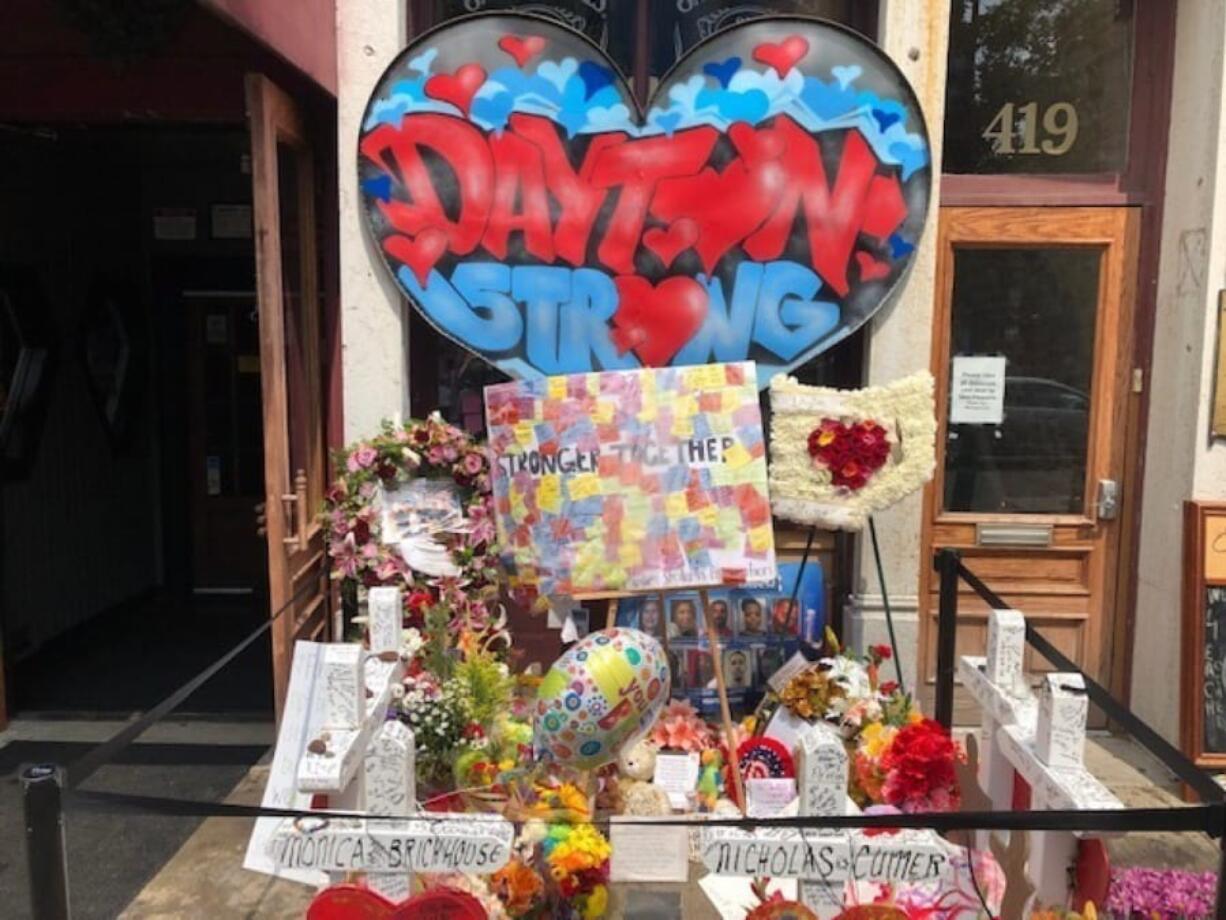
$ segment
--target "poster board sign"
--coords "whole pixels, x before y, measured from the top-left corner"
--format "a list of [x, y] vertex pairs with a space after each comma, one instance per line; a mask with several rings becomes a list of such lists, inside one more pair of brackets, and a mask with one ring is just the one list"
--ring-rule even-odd
[[1181, 738], [1184, 752], [1201, 767], [1226, 768], [1226, 502], [1204, 502], [1192, 500], [1184, 504], [1184, 535], [1181, 664]]
[[575, 595], [676, 589], [727, 584], [766, 585], [777, 579], [773, 530], [767, 489], [766, 450], [752, 361], [685, 368], [659, 368], [571, 375], [493, 385], [485, 389], [498, 533], [513, 584], [546, 593]]

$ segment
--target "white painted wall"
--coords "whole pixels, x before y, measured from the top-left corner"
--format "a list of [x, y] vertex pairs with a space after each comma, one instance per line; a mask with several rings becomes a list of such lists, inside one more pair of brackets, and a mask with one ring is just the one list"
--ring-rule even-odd
[[[908, 0], [882, 0], [878, 41], [903, 71], [914, 88], [926, 116], [932, 149], [932, 188], [928, 223], [902, 294], [872, 319], [869, 338], [866, 383], [884, 384], [930, 366], [935, 281], [936, 237], [948, 38], [949, 0], [915, 3]], [[922, 493], [916, 493], [892, 508], [875, 515], [889, 599], [896, 628], [904, 680], [908, 689], [916, 687], [918, 640], [918, 601], [921, 567], [928, 563], [921, 553]], [[888, 642], [881, 593], [867, 530], [859, 544], [856, 590], [846, 617], [848, 645], [861, 651], [869, 644]]]
[[385, 69], [406, 43], [405, 0], [337, 0], [339, 217], [341, 321], [344, 429], [346, 442], [374, 433], [383, 418], [409, 417], [407, 338], [409, 308], [383, 264], [362, 216], [355, 158], [362, 117], [370, 92]]
[[[1178, 5], [1172, 105], [1159, 271], [1153, 363], [1149, 381], [1150, 399], [1138, 569], [1137, 611], [1133, 658], [1132, 704], [1137, 713], [1173, 741], [1179, 730], [1180, 616], [1181, 579], [1185, 564], [1182, 552], [1182, 502], [1188, 498], [1219, 499], [1226, 497], [1226, 444], [1208, 442], [1218, 292], [1226, 285], [1226, 138], [1223, 134], [1226, 81], [1226, 3], [1221, 0], [1183, 0]], [[1152, 681], [1146, 675], [1167, 675], [1172, 679]]]

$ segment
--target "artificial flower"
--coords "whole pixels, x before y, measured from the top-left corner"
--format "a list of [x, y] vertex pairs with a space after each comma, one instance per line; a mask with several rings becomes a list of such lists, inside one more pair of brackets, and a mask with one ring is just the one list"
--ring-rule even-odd
[[686, 752], [700, 753], [714, 746], [715, 738], [710, 726], [703, 720], [689, 701], [675, 699], [670, 701], [659, 717], [651, 733], [651, 738], [660, 748]]
[[1213, 872], [1199, 873], [1176, 869], [1133, 868], [1112, 868], [1105, 907], [1114, 917], [1129, 918], [1136, 916], [1164, 920], [1208, 918], [1214, 916], [1217, 881], [1217, 874]]
[[833, 680], [829, 673], [816, 667], [810, 667], [793, 677], [780, 695], [782, 703], [795, 715], [803, 719], [814, 720], [825, 718], [834, 701], [847, 695], [845, 689]]
[[961, 800], [954, 764], [965, 756], [944, 727], [930, 718], [918, 722], [901, 728], [881, 758], [881, 768], [885, 775], [882, 793], [883, 801], [907, 812], [956, 810]]
[[508, 914], [513, 918], [524, 916], [536, 907], [544, 892], [544, 883], [540, 875], [524, 861], [515, 856], [491, 877], [491, 887], [502, 902]]

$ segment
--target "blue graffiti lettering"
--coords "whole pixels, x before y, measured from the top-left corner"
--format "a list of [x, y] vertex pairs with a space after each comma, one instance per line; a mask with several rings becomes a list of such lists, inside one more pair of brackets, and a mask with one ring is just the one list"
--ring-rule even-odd
[[[501, 363], [526, 364], [542, 374], [580, 373], [599, 369], [629, 369], [640, 365], [632, 350], [620, 355], [610, 339], [610, 322], [618, 307], [618, 294], [612, 278], [597, 269], [544, 266], [509, 266], [492, 262], [470, 262], [457, 265], [449, 280], [435, 269], [423, 289], [409, 270], [400, 270], [400, 280], [438, 329]], [[813, 271], [795, 262], [777, 261], [764, 264], [745, 262], [738, 267], [729, 296], [719, 278], [700, 279], [708, 294], [708, 311], [702, 325], [671, 363], [684, 365], [745, 360], [754, 344], [787, 363], [811, 348], [838, 326], [840, 313], [838, 303], [815, 299], [823, 284]]]

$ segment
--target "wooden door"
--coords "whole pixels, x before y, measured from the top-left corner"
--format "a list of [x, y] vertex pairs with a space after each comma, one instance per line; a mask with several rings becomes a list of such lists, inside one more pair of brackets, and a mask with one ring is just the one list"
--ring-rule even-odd
[[324, 638], [329, 625], [329, 582], [323, 530], [318, 518], [324, 490], [325, 456], [321, 404], [320, 323], [313, 155], [304, 122], [292, 99], [261, 74], [250, 74], [245, 82], [252, 147], [253, 215], [255, 232], [264, 441], [265, 506], [270, 608], [273, 614], [290, 605], [271, 627], [276, 711], [280, 717], [295, 640]]
[[[936, 473], [925, 494], [924, 550], [928, 559], [936, 548], [960, 549], [966, 565], [1089, 673], [1104, 681], [1110, 672], [1121, 514], [1129, 483], [1124, 481], [1127, 433], [1132, 385], [1132, 314], [1135, 284], [1138, 214], [1131, 208], [943, 208], [940, 219], [932, 368], [936, 377], [939, 417]], [[959, 600], [958, 654], [983, 654], [987, 606], [963, 585]], [[921, 599], [922, 672], [926, 689], [934, 678], [938, 578], [926, 564]], [[957, 699], [954, 717], [964, 723], [978, 720], [969, 700]], [[1045, 662], [1030, 654], [1026, 667], [1040, 672]]]

